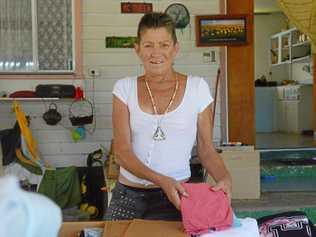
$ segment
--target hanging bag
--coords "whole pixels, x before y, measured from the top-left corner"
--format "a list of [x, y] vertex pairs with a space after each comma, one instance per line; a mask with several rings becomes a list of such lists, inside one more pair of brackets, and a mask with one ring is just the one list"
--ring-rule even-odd
[[106, 186], [102, 160], [103, 154], [101, 150], [96, 150], [88, 155], [87, 162], [87, 167], [78, 167], [81, 174], [81, 189], [82, 201], [80, 205], [81, 211], [87, 212], [90, 216], [90, 220], [100, 220], [102, 219], [106, 209], [108, 200], [107, 199], [107, 193], [105, 190]]
[[49, 125], [56, 125], [62, 118], [61, 114], [57, 111], [57, 105], [55, 103], [51, 103], [49, 106], [48, 112], [47, 110], [43, 115], [43, 118], [45, 122]]

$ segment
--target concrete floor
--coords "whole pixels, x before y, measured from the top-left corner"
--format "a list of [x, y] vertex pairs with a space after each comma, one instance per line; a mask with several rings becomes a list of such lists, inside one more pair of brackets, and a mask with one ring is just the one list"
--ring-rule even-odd
[[316, 147], [316, 140], [314, 140], [313, 136], [310, 136], [297, 134], [274, 132], [276, 133], [256, 133], [256, 149], [275, 149], [296, 148], [303, 148]]
[[235, 211], [253, 211], [276, 210], [291, 210], [301, 208], [316, 208], [316, 192], [275, 192], [271, 193], [270, 191], [266, 193], [262, 193], [260, 199], [253, 199], [255, 200], [248, 199], [236, 200], [232, 200], [232, 205]]
[[251, 217], [257, 219], [262, 217], [280, 213], [290, 211], [303, 211], [311, 221], [315, 224], [316, 222], [316, 192], [279, 192], [277, 193], [266, 193], [262, 194], [261, 198], [257, 200], [233, 200], [232, 204], [234, 211], [239, 218]]

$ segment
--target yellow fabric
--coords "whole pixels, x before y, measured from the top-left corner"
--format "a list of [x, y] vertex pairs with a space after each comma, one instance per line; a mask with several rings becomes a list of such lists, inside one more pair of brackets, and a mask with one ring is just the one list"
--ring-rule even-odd
[[312, 47], [315, 51], [316, 41], [316, 0], [278, 0], [280, 7], [289, 19], [291, 23], [292, 23], [302, 32], [309, 36], [312, 42]]
[[13, 108], [16, 115], [16, 118], [20, 128], [21, 133], [25, 140], [26, 144], [31, 156], [31, 159], [34, 161], [39, 161], [39, 159], [36, 141], [34, 140], [31, 132], [28, 126], [28, 122], [25, 115], [17, 101], [14, 101], [13, 104]]

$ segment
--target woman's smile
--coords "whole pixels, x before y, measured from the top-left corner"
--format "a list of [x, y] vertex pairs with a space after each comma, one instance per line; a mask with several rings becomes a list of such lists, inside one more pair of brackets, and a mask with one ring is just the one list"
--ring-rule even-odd
[[151, 62], [150, 63], [155, 65], [159, 65], [164, 63], [164, 61], [162, 60], [157, 59], [153, 59], [149, 61]]

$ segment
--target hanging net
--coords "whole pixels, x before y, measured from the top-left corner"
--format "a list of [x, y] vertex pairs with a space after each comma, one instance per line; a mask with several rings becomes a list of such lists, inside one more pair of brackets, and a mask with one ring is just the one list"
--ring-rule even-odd
[[291, 23], [292, 23], [302, 32], [309, 36], [311, 40], [313, 50], [315, 53], [316, 39], [316, 0], [278, 0], [280, 7], [289, 19]]

